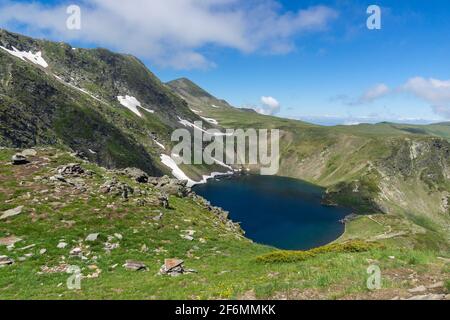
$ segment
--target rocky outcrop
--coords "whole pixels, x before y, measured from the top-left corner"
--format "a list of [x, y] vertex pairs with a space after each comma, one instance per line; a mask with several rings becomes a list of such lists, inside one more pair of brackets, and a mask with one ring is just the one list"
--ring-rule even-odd
[[176, 179], [170, 179], [169, 177], [165, 176], [157, 180], [154, 180], [153, 184], [154, 183], [156, 182], [156, 188], [161, 191], [161, 192], [170, 196], [172, 195], [180, 197], [185, 197], [189, 196], [192, 192], [192, 190], [191, 189], [187, 187], [187, 181], [180, 181]]
[[17, 215], [21, 214], [24, 207], [22, 206], [20, 206], [18, 207], [4, 211], [2, 215], [0, 216], [0, 220], [3, 220]]
[[85, 171], [81, 166], [81, 165], [76, 163], [73, 163], [62, 166], [60, 166], [57, 170], [60, 175], [67, 176], [67, 175], [74, 176], [80, 176], [84, 174], [86, 172]]
[[149, 177], [143, 170], [136, 168], [127, 168], [123, 170], [123, 173], [134, 180], [139, 183], [147, 183], [149, 178]]
[[131, 260], [127, 260], [125, 264], [123, 266], [125, 269], [133, 271], [148, 271], [148, 267], [142, 262]]
[[189, 273], [196, 273], [196, 271], [192, 269], [185, 269], [184, 266], [184, 261], [179, 259], [165, 259], [165, 263], [161, 266], [160, 270], [160, 274], [164, 275], [177, 276], [178, 276]]
[[210, 202], [203, 198], [197, 195], [192, 196], [196, 202], [201, 205], [206, 209], [218, 217], [220, 221], [226, 225], [229, 230], [235, 233], [240, 235], [244, 235], [246, 233], [245, 232], [241, 227], [239, 223], [236, 223], [229, 219], [229, 212], [224, 210], [220, 207], [212, 206]]
[[27, 157], [21, 154], [15, 154], [11, 159], [11, 163], [14, 165], [23, 165], [29, 163]]
[[1, 267], [14, 264], [14, 260], [10, 258], [7, 256], [0, 256], [0, 267]]
[[101, 185], [100, 192], [107, 194], [108, 193], [112, 193], [117, 196], [121, 196], [124, 200], [128, 200], [129, 196], [133, 194], [134, 193], [134, 189], [127, 184], [122, 182], [119, 182], [116, 178], [112, 178], [114, 179], [106, 181], [102, 186]]

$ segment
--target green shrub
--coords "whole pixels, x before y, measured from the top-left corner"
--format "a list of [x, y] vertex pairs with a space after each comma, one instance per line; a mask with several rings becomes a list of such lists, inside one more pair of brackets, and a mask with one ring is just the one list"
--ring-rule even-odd
[[381, 245], [377, 243], [372, 243], [356, 240], [343, 243], [337, 243], [331, 244], [317, 248], [312, 249], [307, 251], [288, 251], [282, 250], [276, 251], [263, 255], [257, 257], [256, 260], [262, 263], [291, 263], [296, 262], [303, 261], [316, 256], [320, 254], [331, 253], [353, 253], [364, 252], [381, 247]]

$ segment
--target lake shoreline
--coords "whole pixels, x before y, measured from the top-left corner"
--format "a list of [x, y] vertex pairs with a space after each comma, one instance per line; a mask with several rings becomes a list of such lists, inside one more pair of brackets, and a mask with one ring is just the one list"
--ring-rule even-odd
[[345, 232], [345, 220], [354, 212], [349, 208], [338, 206], [327, 206], [321, 202], [325, 189], [305, 181], [288, 177], [270, 176], [261, 176], [245, 172], [208, 181], [207, 184], [195, 186], [193, 191], [208, 200], [211, 204], [222, 208], [230, 213], [230, 218], [234, 221], [239, 221], [246, 234], [246, 237], [256, 243], [273, 247], [283, 250], [307, 250], [325, 245], [333, 242], [340, 238]]

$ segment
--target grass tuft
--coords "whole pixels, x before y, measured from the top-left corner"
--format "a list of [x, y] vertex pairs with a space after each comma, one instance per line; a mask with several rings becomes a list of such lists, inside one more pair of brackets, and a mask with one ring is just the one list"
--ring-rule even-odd
[[289, 263], [303, 261], [321, 254], [330, 253], [353, 253], [364, 252], [369, 251], [373, 249], [378, 249], [382, 247], [382, 245], [378, 243], [372, 243], [356, 240], [343, 243], [336, 243], [324, 246], [306, 251], [285, 251], [281, 250], [262, 255], [257, 257], [256, 260], [261, 263]]

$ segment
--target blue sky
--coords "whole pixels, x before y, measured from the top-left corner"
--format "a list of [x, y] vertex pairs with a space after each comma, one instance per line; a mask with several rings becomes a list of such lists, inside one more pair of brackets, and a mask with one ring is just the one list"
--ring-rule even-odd
[[[70, 42], [75, 46], [91, 47], [100, 46], [137, 55], [164, 81], [180, 77], [188, 77], [218, 97], [224, 98], [234, 105], [264, 109], [279, 116], [304, 119], [325, 124], [388, 121], [411, 122], [450, 120], [450, 2], [445, 0], [377, 0], [367, 1], [327, 0], [322, 1], [254, 0], [212, 0], [206, 5], [198, 0], [131, 0], [126, 2], [109, 0], [75, 1], [10, 1], [0, 0], [0, 26], [16, 32]], [[81, 6], [82, 30], [64, 30], [67, 16], [64, 10], [70, 2]], [[370, 30], [366, 28], [367, 7], [374, 4], [382, 8], [382, 30]], [[279, 103], [272, 109], [261, 101], [262, 96], [273, 98]]]

